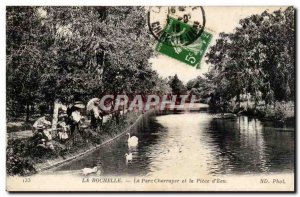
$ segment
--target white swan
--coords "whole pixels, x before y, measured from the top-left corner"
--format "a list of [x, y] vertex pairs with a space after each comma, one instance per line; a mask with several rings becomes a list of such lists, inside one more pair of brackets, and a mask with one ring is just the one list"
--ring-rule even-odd
[[125, 155], [126, 161], [127, 162], [131, 161], [133, 157], [132, 158], [132, 153], [128, 153], [130, 154], [126, 153]]
[[130, 137], [130, 133], [125, 134], [128, 135], [128, 146], [137, 146], [138, 142], [138, 138], [135, 136]]
[[92, 173], [96, 173], [98, 170], [98, 168], [96, 167], [92, 168], [86, 168], [82, 169], [82, 172], [85, 176]]

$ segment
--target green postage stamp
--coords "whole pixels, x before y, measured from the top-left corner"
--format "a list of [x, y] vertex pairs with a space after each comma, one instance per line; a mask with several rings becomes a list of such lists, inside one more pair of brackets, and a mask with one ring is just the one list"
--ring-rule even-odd
[[[165, 39], [164, 42], [159, 42], [156, 46], [156, 51], [175, 59], [197, 68], [198, 70], [200, 67], [200, 63], [212, 39], [212, 34], [204, 30], [200, 37], [197, 38], [193, 43], [186, 45], [177, 45], [176, 40], [172, 39]], [[177, 33], [179, 28], [179, 32], [180, 36], [177, 35], [176, 38], [181, 40], [179, 41], [181, 42], [189, 39], [189, 34], [193, 27], [188, 24], [175, 19], [170, 17], [169, 22], [165, 29], [164, 28], [164, 33], [170, 34], [174, 34], [174, 30], [175, 28]]]

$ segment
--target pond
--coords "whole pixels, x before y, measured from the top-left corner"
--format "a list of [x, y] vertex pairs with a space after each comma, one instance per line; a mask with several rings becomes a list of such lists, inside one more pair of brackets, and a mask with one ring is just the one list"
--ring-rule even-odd
[[[276, 128], [272, 122], [253, 119], [246, 116], [242, 116], [227, 118], [222, 118], [217, 114], [212, 114], [204, 112], [199, 112], [195, 113], [189, 113], [162, 115], [151, 118], [148, 126], [145, 126], [144, 130], [131, 134], [139, 138], [139, 144], [135, 147], [128, 147], [127, 140], [128, 136], [125, 135], [93, 152], [89, 154], [54, 169], [55, 173], [77, 174], [82, 169], [87, 167], [91, 168], [97, 165], [101, 170], [101, 174], [109, 176], [118, 175], [151, 176], [162, 175], [166, 173], [170, 173], [175, 176], [184, 174], [185, 175], [245, 174], [262, 173], [270, 173], [293, 172], [294, 168], [294, 127], [280, 128]], [[133, 157], [131, 161], [126, 162], [125, 153], [132, 153]]]

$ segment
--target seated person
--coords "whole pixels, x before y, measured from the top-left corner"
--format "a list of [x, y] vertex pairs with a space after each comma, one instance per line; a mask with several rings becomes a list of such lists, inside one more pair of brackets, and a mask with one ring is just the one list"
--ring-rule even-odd
[[58, 136], [59, 140], [64, 141], [62, 142], [66, 141], [69, 137], [70, 133], [69, 134], [70, 130], [69, 124], [68, 126], [66, 123], [67, 114], [61, 114], [58, 118], [57, 128], [58, 130]]
[[34, 134], [32, 140], [33, 138], [34, 145], [38, 147], [42, 147], [46, 149], [49, 149], [54, 150], [54, 147], [51, 141], [52, 140], [52, 136], [48, 133], [50, 132], [45, 132], [45, 129], [44, 125], [37, 125], [36, 128], [36, 132]]
[[69, 137], [73, 137], [74, 135], [75, 130], [77, 129], [80, 134], [81, 132], [81, 130], [79, 128], [79, 124], [82, 124], [83, 122], [83, 118], [81, 114], [80, 110], [84, 109], [86, 107], [81, 103], [83, 102], [78, 101], [77, 102], [68, 108], [67, 112], [68, 118], [67, 124], [70, 126], [70, 132], [71, 136]]
[[51, 122], [49, 120], [48, 122], [49, 116], [43, 116], [39, 118], [34, 122], [32, 129], [34, 135], [37, 131], [37, 127], [39, 126], [43, 126], [45, 129], [47, 126], [51, 126]]
[[98, 106], [94, 106], [90, 112], [91, 119], [91, 123], [90, 123], [92, 128], [95, 129], [96, 129], [98, 128], [98, 124], [101, 128], [102, 126], [102, 118], [100, 114], [100, 110], [99, 110]]

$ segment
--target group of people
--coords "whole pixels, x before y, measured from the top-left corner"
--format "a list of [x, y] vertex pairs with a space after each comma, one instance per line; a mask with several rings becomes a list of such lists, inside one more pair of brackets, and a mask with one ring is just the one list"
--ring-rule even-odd
[[86, 107], [87, 111], [87, 114], [90, 118], [90, 128], [98, 132], [102, 124], [102, 116], [98, 107], [100, 99], [93, 99], [85, 106], [82, 101], [77, 101], [65, 108], [60, 108], [57, 119], [55, 129], [50, 121], [51, 115], [46, 115], [41, 117], [35, 121], [32, 128], [33, 134], [33, 139], [35, 146], [40, 147], [47, 149], [54, 150], [53, 139], [55, 139], [61, 143], [64, 143], [74, 137], [74, 132], [78, 131], [82, 137], [83, 135], [83, 128], [88, 125], [86, 120], [82, 114], [83, 111]]

